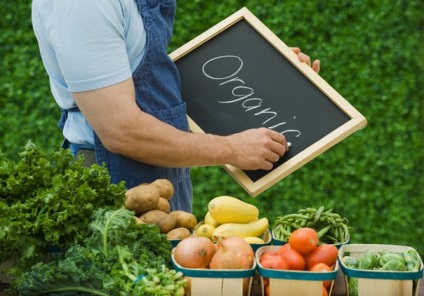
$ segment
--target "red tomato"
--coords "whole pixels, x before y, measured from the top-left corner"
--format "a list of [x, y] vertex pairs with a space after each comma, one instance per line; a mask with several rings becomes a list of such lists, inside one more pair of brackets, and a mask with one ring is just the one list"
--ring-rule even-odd
[[329, 266], [333, 266], [336, 262], [338, 254], [338, 249], [335, 245], [327, 244], [323, 244], [321, 245], [320, 245], [316, 248], [310, 253], [306, 256], [306, 268], [309, 269], [315, 265], [319, 263], [324, 263]]
[[277, 252], [266, 252], [261, 256], [260, 260], [260, 264], [265, 268], [270, 269], [277, 269], [288, 270], [289, 266], [286, 260], [281, 257]]
[[277, 251], [279, 253], [283, 252], [285, 249], [290, 248], [290, 244], [288, 243], [286, 243], [280, 247]]
[[291, 248], [290, 244], [285, 244], [284, 246], [279, 249], [278, 249], [277, 253], [284, 258], [287, 262], [289, 266], [290, 270], [304, 270], [306, 265], [305, 259], [304, 258], [299, 252], [292, 248]]
[[[316, 265], [312, 266], [309, 270], [309, 271], [314, 272], [329, 272], [333, 270], [333, 269], [324, 263], [317, 263]], [[326, 290], [327, 293], [327, 291], [331, 286], [332, 281], [330, 280], [327, 280], [323, 281], [323, 286]]]
[[312, 228], [304, 227], [305, 228], [300, 228], [293, 231], [290, 236], [289, 239], [289, 243], [291, 247], [292, 248], [296, 250], [304, 256], [311, 252], [312, 251], [317, 247], [319, 239], [318, 236], [317, 232], [313, 229]]

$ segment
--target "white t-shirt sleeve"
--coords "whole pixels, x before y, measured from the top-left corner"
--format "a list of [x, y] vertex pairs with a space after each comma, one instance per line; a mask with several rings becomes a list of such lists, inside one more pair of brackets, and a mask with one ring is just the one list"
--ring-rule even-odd
[[115, 84], [128, 79], [132, 74], [125, 41], [125, 25], [123, 11], [119, 1], [101, 0], [60, 0], [58, 4], [53, 4], [49, 9], [39, 12], [51, 14], [44, 17], [52, 22], [46, 22], [44, 28], [47, 39], [54, 50], [59, 68], [70, 92], [78, 92], [96, 89]]

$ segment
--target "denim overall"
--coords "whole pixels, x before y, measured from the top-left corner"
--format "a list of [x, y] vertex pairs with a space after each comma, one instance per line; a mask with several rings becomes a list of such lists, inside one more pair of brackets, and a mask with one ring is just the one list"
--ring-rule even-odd
[[[172, 36], [173, 23], [176, 7], [176, 0], [136, 0], [138, 11], [142, 16], [147, 36], [146, 50], [145, 55], [133, 74], [136, 93], [136, 103], [143, 111], [183, 131], [189, 131], [185, 103], [181, 100], [179, 74], [175, 65], [168, 55], [167, 50], [169, 41]], [[174, 168], [158, 167], [141, 163], [121, 155], [112, 153], [105, 149], [98, 136], [94, 134], [97, 163], [105, 163], [111, 176], [111, 183], [118, 183], [124, 179], [127, 188], [131, 188], [142, 183], [149, 183], [160, 178], [168, 179], [173, 183], [175, 190], [174, 195], [170, 201], [172, 210], [182, 210], [192, 212], [192, 187], [189, 168]]]

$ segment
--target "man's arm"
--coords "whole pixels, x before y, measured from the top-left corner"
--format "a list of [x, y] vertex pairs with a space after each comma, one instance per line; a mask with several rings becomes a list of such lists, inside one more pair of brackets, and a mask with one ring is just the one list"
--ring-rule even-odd
[[147, 164], [172, 167], [217, 165], [230, 164], [239, 168], [251, 170], [260, 169], [271, 169], [273, 164], [287, 151], [288, 147], [284, 136], [267, 128], [253, 129], [228, 136], [219, 136], [208, 134], [197, 134], [181, 131], [140, 110], [135, 101], [134, 85], [131, 78], [123, 82], [107, 87], [90, 91], [73, 93], [74, 98], [81, 111], [96, 132], [107, 149], [115, 153], [121, 154]]

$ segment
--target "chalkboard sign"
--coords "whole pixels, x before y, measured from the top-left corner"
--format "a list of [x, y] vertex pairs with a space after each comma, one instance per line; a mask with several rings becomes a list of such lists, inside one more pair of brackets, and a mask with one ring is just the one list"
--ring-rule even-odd
[[288, 175], [365, 125], [367, 120], [338, 93], [305, 63], [301, 63], [291, 49], [275, 35], [246, 8], [243, 8], [170, 54], [180, 72], [182, 88], [182, 96], [187, 105], [187, 112], [191, 131], [198, 133], [211, 133], [219, 135], [228, 135], [252, 128], [266, 127], [282, 133], [291, 144], [290, 150], [274, 165], [272, 170], [243, 171], [230, 165], [223, 166], [251, 196], [256, 196]]

